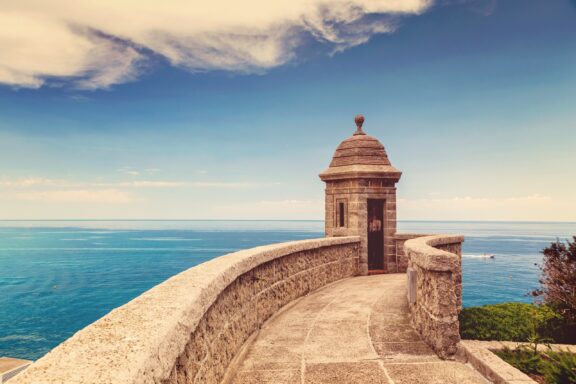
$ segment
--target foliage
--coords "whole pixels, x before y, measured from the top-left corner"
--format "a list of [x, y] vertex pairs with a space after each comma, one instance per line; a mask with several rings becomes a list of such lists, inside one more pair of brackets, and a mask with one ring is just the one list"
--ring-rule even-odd
[[533, 291], [532, 295], [562, 315], [563, 320], [557, 323], [557, 330], [563, 331], [554, 338], [570, 343], [576, 342], [576, 236], [573, 236], [573, 241], [562, 242], [556, 241], [542, 251], [544, 255], [543, 265], [541, 266], [542, 276], [540, 280], [541, 288]]
[[519, 348], [513, 350], [506, 348], [506, 349], [492, 351], [497, 355], [511, 365], [536, 379], [544, 379], [545, 382], [551, 384], [576, 384], [576, 355], [568, 352], [556, 352], [550, 351], [546, 353], [535, 353], [531, 350]]
[[542, 343], [549, 334], [549, 329], [553, 319], [557, 317], [555, 313], [547, 306], [535, 306], [531, 304], [511, 302], [477, 307], [464, 308], [460, 315], [460, 331], [462, 339], [518, 341], [521, 342], [531, 341], [537, 343]]
[[553, 342], [554, 339], [545, 335], [549, 323], [554, 319], [562, 318], [561, 316], [548, 306], [544, 305], [540, 306], [532, 306], [531, 311], [531, 324], [530, 335], [527, 340], [532, 348], [534, 353], [536, 353], [539, 344]]
[[576, 236], [573, 236], [573, 241], [562, 242], [556, 241], [542, 251], [544, 255], [544, 262], [542, 267], [541, 265], [542, 275], [540, 280], [541, 288], [532, 292], [533, 295], [542, 299], [544, 303], [555, 308], [567, 320], [571, 322], [576, 322]]
[[548, 384], [549, 383], [565, 383], [576, 384], [576, 355], [568, 352], [548, 352], [549, 361], [542, 367], [542, 372]]
[[545, 364], [540, 354], [536, 354], [529, 350], [517, 349], [513, 350], [508, 348], [504, 348], [506, 349], [492, 351], [497, 355], [508, 363], [526, 374], [541, 374], [543, 367]]

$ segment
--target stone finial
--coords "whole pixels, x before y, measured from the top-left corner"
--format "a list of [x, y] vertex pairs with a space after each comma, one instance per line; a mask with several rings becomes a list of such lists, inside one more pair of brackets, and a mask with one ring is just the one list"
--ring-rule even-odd
[[358, 114], [355, 118], [355, 123], [357, 127], [357, 129], [354, 135], [365, 135], [365, 134], [362, 129], [362, 126], [364, 122], [364, 116], [360, 114]]

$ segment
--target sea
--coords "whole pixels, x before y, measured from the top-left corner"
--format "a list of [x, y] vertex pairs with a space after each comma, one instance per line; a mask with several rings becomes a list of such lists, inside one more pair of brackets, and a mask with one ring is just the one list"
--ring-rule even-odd
[[[0, 221], [0, 355], [35, 360], [79, 330], [173, 275], [218, 256], [239, 250], [265, 244], [323, 237], [323, 221]], [[399, 221], [397, 231], [412, 233], [452, 233], [466, 235], [463, 247], [463, 303], [465, 307], [511, 301], [531, 302], [530, 291], [538, 287], [542, 249], [557, 239], [565, 240], [576, 234], [576, 223], [524, 222], [459, 222]]]

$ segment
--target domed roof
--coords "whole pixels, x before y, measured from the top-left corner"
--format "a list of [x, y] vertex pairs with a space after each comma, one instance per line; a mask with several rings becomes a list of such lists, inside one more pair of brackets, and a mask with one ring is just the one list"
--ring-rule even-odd
[[384, 178], [391, 178], [399, 181], [401, 172], [392, 166], [387, 156], [384, 146], [375, 138], [366, 134], [362, 129], [364, 118], [362, 115], [357, 115], [355, 119], [357, 130], [352, 136], [346, 139], [338, 146], [328, 169], [320, 174], [320, 179], [325, 180], [340, 179], [361, 177]]

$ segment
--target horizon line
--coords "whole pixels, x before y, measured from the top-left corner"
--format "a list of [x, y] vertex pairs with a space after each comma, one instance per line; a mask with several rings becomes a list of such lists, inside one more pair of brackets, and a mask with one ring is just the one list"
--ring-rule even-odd
[[[25, 221], [34, 222], [85, 222], [104, 221], [125, 222], [132, 221], [143, 222], [147, 221], [166, 222], [172, 221], [173, 222], [179, 221], [183, 222], [200, 221], [254, 221], [252, 222], [261, 221], [296, 222], [324, 222], [324, 219], [0, 219], [0, 222], [21, 222]], [[407, 220], [397, 220], [397, 222], [443, 222], [466, 223], [541, 223], [576, 224], [576, 221], [541, 220], [452, 220], [430, 219], [409, 219]]]

